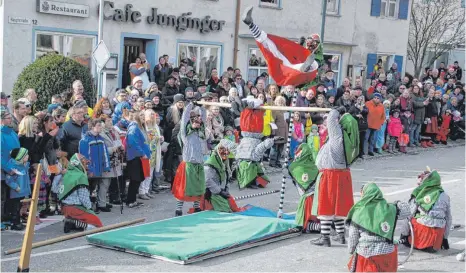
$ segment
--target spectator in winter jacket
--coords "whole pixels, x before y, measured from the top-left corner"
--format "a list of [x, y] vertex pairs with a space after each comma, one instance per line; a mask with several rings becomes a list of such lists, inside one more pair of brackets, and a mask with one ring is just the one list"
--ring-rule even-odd
[[393, 63], [391, 67], [387, 72], [388, 90], [389, 93], [393, 94], [396, 90], [397, 85], [401, 82], [401, 74], [397, 69], [397, 63]]
[[172, 68], [171, 67], [163, 56], [159, 57], [159, 63], [154, 67], [153, 71], [155, 79], [155, 83], [156, 82], [158, 86], [164, 86], [172, 72]]
[[142, 205], [135, 200], [139, 190], [140, 184], [145, 179], [143, 171], [143, 167], [141, 159], [150, 159], [150, 150], [143, 132], [144, 128], [139, 113], [131, 113], [131, 121], [128, 128], [126, 139], [126, 150], [127, 168], [132, 171], [128, 173], [130, 182], [128, 189], [126, 203], [128, 207], [133, 208]]
[[455, 69], [456, 73], [456, 77], [457, 81], [461, 81], [463, 72], [462, 68], [460, 67], [458, 61], [455, 61], [453, 67]]
[[[327, 89], [331, 86], [334, 91], [336, 88], [336, 84], [334, 78], [334, 73], [330, 68], [326, 71], [325, 76], [325, 78], [323, 82], [325, 85]], [[335, 92], [336, 94], [336, 91]]]
[[111, 100], [111, 107], [114, 109], [118, 103], [122, 102], [127, 101], [127, 95], [128, 95], [125, 89], [120, 89], [115, 93], [115, 97]]
[[10, 157], [9, 164], [13, 170], [12, 173], [6, 176], [6, 184], [10, 189], [9, 197], [6, 201], [5, 208], [6, 213], [12, 223], [11, 230], [22, 230], [26, 227], [21, 222], [20, 215], [21, 203], [21, 199], [28, 197], [31, 193], [29, 173], [28, 150], [24, 148], [14, 148], [10, 153]]
[[451, 94], [449, 95], [452, 97], [456, 97], [459, 104], [461, 104], [462, 103], [464, 99], [464, 95], [461, 92], [462, 86], [461, 84], [457, 84], [454, 89], [454, 92]]
[[123, 114], [123, 112], [126, 109], [131, 109], [131, 105], [127, 102], [126, 101], [122, 101], [116, 105], [114, 112], [112, 115], [112, 121], [115, 126], [121, 119]]
[[341, 106], [345, 107], [346, 111], [348, 112], [353, 103], [353, 102], [350, 97], [350, 93], [349, 89], [345, 89], [343, 93], [343, 96], [338, 99], [336, 105], [337, 106]]
[[412, 99], [410, 93], [410, 91], [406, 89], [404, 89], [402, 94], [400, 97], [400, 106], [401, 112], [403, 112], [408, 111], [413, 112], [413, 108]]
[[380, 93], [374, 93], [373, 99], [365, 104], [368, 109], [368, 114], [367, 118], [368, 122], [368, 129], [365, 136], [365, 142], [368, 143], [368, 155], [373, 156], [374, 154], [375, 140], [374, 138], [376, 131], [380, 129], [384, 123], [386, 119], [384, 106], [381, 103], [382, 97]]
[[83, 108], [72, 107], [68, 112], [70, 119], [63, 124], [62, 129], [61, 139], [59, 139], [60, 143], [60, 146], [63, 151], [67, 153], [67, 159], [70, 160], [71, 156], [78, 152], [79, 142], [81, 139], [83, 134], [87, 133], [88, 127], [84, 122], [84, 112]]
[[20, 144], [18, 136], [13, 130], [10, 126], [12, 117], [8, 110], [4, 107], [0, 107], [1, 119], [1, 147], [2, 151], [1, 156], [1, 167], [2, 173], [1, 177], [2, 181], [5, 180], [5, 174], [11, 173], [11, 168], [8, 163], [10, 159], [10, 152], [15, 148], [19, 148]]
[[387, 128], [389, 137], [390, 137], [389, 144], [389, 150], [388, 148], [389, 153], [394, 153], [396, 148], [396, 144], [401, 135], [403, 131], [403, 126], [400, 119], [400, 114], [399, 110], [396, 110], [392, 111], [392, 114], [389, 119]]
[[359, 96], [356, 101], [351, 107], [348, 112], [358, 121], [358, 125], [360, 140], [359, 158], [363, 158], [364, 154], [364, 145], [365, 141], [363, 141], [365, 138], [366, 132], [368, 128], [367, 120], [368, 110], [368, 109], [365, 104], [365, 97], [363, 96]]
[[104, 124], [100, 118], [98, 119], [92, 119], [89, 123], [89, 130], [79, 142], [79, 153], [89, 161], [88, 168], [88, 172], [90, 191], [92, 192], [98, 186], [98, 192], [97, 209], [108, 213], [110, 210], [107, 206], [106, 201], [106, 197], [110, 183], [110, 178], [104, 177], [104, 173], [110, 171], [110, 158], [107, 147], [105, 144], [104, 138], [100, 135], [104, 129]]
[[343, 83], [339, 88], [338, 86], [336, 97], [337, 103], [337, 105], [339, 100], [344, 94], [344, 93], [347, 89], [351, 87], [350, 84], [350, 80], [347, 76], [343, 81]]
[[175, 83], [176, 78], [175, 77], [171, 75], [172, 76], [169, 76], [167, 81], [164, 85], [163, 90], [162, 88], [162, 93], [164, 100], [164, 104], [168, 104], [168, 105], [173, 103], [173, 99], [176, 94], [180, 93], [178, 87]]
[[210, 86], [210, 92], [217, 89], [217, 87], [220, 81], [220, 78], [218, 76], [218, 70], [215, 68], [214, 67], [211, 71], [211, 75], [207, 82], [207, 85]]
[[424, 123], [425, 117], [425, 107], [428, 103], [428, 98], [427, 100], [420, 95], [420, 89], [418, 88], [413, 88], [413, 92], [412, 97], [414, 113], [414, 120], [412, 126], [410, 138], [410, 144], [413, 145], [418, 145], [420, 140], [420, 135], [422, 124]]

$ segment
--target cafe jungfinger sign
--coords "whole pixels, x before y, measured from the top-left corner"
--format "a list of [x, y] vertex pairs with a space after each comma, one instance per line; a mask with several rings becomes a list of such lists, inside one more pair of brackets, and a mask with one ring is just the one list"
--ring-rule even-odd
[[[179, 16], [160, 13], [159, 12], [158, 8], [151, 8], [149, 15], [143, 18], [141, 12], [134, 10], [132, 4], [125, 5], [124, 9], [114, 9], [114, 2], [109, 1], [105, 1], [104, 18], [106, 20], [112, 20], [118, 22], [124, 22], [141, 23], [143, 20], [150, 25], [156, 24], [162, 26], [174, 27], [178, 31], [185, 31], [188, 29], [194, 29], [199, 31], [202, 33], [217, 32], [222, 31], [226, 21], [211, 19], [211, 16], [205, 16], [202, 18], [191, 17], [192, 13], [190, 12], [183, 13]], [[110, 8], [113, 12], [107, 12]]]

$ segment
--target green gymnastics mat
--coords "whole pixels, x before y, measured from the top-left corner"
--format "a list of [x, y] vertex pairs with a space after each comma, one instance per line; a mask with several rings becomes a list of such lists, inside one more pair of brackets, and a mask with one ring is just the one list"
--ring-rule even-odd
[[249, 216], [211, 211], [206, 211], [197, 213], [139, 225], [117, 229], [87, 236], [88, 243], [98, 246], [181, 264], [187, 264], [219, 256], [249, 248], [300, 235], [299, 231], [293, 222], [276, 218]]

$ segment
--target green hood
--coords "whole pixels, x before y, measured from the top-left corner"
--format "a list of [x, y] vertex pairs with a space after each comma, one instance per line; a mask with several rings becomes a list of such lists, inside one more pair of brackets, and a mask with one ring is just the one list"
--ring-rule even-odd
[[295, 154], [296, 154], [294, 161], [289, 165], [289, 170], [290, 174], [299, 186], [305, 191], [306, 191], [314, 184], [316, 179], [319, 172], [317, 168], [313, 157], [311, 148], [305, 143], [299, 145], [297, 150]]
[[340, 124], [342, 128], [343, 132], [343, 141], [345, 152], [347, 165], [349, 165], [358, 157], [359, 153], [359, 144], [360, 140], [359, 137], [359, 133], [358, 122], [353, 118], [351, 114], [347, 113], [340, 118]]
[[226, 180], [226, 166], [225, 164], [219, 155], [216, 149], [214, 149], [209, 157], [204, 164], [205, 165], [207, 165], [215, 169], [220, 177], [221, 181], [221, 183], [224, 183]]
[[410, 194], [416, 199], [416, 203], [421, 206], [424, 210], [429, 211], [439, 198], [440, 194], [444, 191], [441, 185], [441, 180], [440, 176], [437, 171], [430, 172], [430, 175]]
[[393, 237], [395, 228], [397, 211], [396, 206], [392, 204], [388, 204], [378, 186], [374, 183], [369, 183], [363, 187], [363, 197], [355, 204], [353, 206], [349, 212], [346, 220], [348, 224], [352, 222], [368, 231], [376, 234], [393, 242]]
[[89, 187], [89, 185], [86, 171], [79, 158], [78, 154], [74, 154], [71, 158], [68, 166], [67, 171], [64, 175], [62, 181], [62, 185], [59, 190], [59, 200], [61, 201], [69, 195], [75, 190], [80, 187]]

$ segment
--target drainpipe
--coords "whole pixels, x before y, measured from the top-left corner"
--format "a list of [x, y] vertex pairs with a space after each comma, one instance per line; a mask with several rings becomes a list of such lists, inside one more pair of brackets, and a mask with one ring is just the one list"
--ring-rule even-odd
[[237, 67], [238, 49], [238, 40], [239, 30], [240, 16], [241, 0], [236, 0], [236, 6], [235, 23], [234, 42], [233, 63], [233, 67], [236, 68]]

